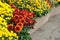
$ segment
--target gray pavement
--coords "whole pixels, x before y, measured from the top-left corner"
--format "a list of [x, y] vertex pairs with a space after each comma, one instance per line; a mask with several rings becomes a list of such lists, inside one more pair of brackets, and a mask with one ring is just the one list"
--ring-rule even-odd
[[60, 40], [60, 15], [56, 15], [56, 16], [51, 17], [47, 23], [42, 26], [42, 27], [37, 30], [31, 35], [32, 39], [33, 40]]

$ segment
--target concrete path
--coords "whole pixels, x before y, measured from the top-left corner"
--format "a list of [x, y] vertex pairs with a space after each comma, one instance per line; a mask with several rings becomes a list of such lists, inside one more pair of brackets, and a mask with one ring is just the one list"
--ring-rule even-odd
[[56, 15], [56, 16], [51, 17], [47, 23], [45, 24], [40, 28], [31, 35], [32, 39], [33, 40], [60, 40], [60, 15]]

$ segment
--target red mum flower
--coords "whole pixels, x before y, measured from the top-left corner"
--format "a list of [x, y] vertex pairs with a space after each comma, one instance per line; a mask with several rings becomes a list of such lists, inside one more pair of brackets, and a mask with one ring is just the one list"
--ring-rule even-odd
[[9, 31], [12, 30], [13, 30], [13, 24], [9, 24], [8, 27], [7, 27]]
[[25, 12], [22, 10], [21, 9], [19, 13], [22, 15], [25, 15]]
[[14, 17], [15, 20], [18, 20], [19, 18], [18, 14], [17, 16], [16, 14]]
[[18, 14], [20, 10], [17, 8], [15, 10], [16, 15], [17, 14]]
[[32, 23], [32, 19], [28, 18], [27, 17], [27, 22], [30, 23]]
[[16, 24], [20, 26], [23, 27], [23, 23], [19, 22], [19, 23]]
[[19, 17], [20, 16], [16, 15], [12, 18], [13, 21], [12, 22], [18, 23], [19, 21], [19, 19], [18, 21]]
[[24, 19], [26, 19], [28, 17], [25, 15], [23, 15]]
[[17, 7], [13, 13], [13, 16], [18, 15], [19, 15], [19, 11], [20, 11]]
[[17, 13], [13, 12], [13, 18], [15, 15], [19, 15]]
[[14, 31], [17, 32], [21, 32], [21, 31], [23, 27], [22, 27], [18, 25], [17, 24], [14, 28]]
[[14, 22], [15, 22], [14, 18], [12, 16], [11, 21]]
[[26, 20], [25, 17], [21, 16], [20, 15], [19, 20], [21, 23], [25, 23]]
[[26, 15], [27, 17], [31, 18], [35, 17], [34, 16], [33, 12], [27, 12]]
[[21, 14], [22, 16], [23, 11], [21, 10], [20, 9], [19, 14]]
[[25, 10], [20, 10], [20, 14], [23, 15], [28, 15], [28, 10], [23, 9]]
[[21, 15], [20, 14], [19, 19], [23, 19], [23, 16]]

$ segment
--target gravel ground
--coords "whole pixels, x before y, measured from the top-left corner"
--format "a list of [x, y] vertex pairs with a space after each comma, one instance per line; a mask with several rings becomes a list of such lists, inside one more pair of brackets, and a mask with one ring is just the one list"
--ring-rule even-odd
[[56, 15], [56, 16], [51, 17], [47, 23], [42, 26], [42, 27], [37, 30], [31, 35], [32, 39], [33, 40], [60, 40], [60, 15]]

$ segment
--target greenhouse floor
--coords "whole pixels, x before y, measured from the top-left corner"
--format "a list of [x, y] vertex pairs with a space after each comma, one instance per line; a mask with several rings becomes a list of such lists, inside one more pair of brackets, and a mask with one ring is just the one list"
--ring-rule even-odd
[[32, 39], [33, 40], [60, 40], [60, 15], [56, 15], [56, 16], [51, 17], [47, 23], [42, 26], [42, 27], [37, 30], [31, 35]]

